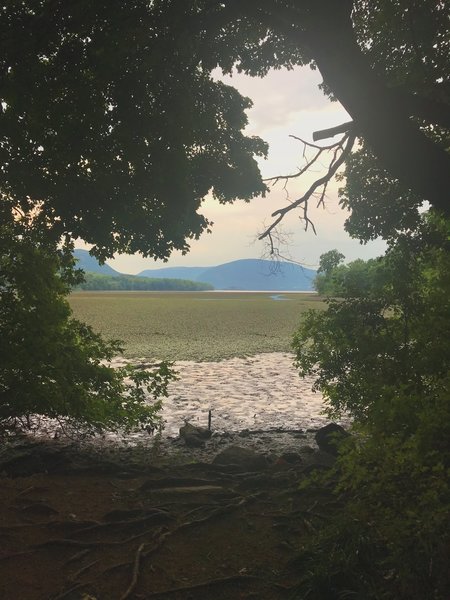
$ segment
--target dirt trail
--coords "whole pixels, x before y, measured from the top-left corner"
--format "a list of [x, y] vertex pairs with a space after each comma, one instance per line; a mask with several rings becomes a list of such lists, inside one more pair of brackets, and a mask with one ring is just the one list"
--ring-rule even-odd
[[[151, 598], [194, 599], [202, 600], [249, 599], [274, 600], [286, 598], [299, 577], [292, 563], [314, 523], [327, 509], [321, 506], [322, 499], [299, 489], [299, 483], [312, 468], [306, 456], [294, 458], [293, 464], [279, 458], [256, 470], [247, 465], [225, 465], [198, 463], [161, 468], [133, 461], [133, 456], [122, 451], [114, 462], [59, 447], [55, 453], [50, 447], [37, 445], [33, 451], [35, 471], [46, 467], [47, 471], [26, 475], [30, 458], [15, 462], [13, 477], [3, 474], [0, 489], [0, 598], [7, 600], [118, 600]], [[43, 465], [36, 462], [40, 452]]]

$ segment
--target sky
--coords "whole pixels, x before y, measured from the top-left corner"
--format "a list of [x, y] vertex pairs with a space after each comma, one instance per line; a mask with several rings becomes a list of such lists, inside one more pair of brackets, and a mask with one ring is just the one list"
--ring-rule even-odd
[[[319, 71], [313, 71], [308, 67], [299, 67], [291, 71], [284, 70], [272, 71], [264, 78], [252, 78], [238, 73], [231, 77], [218, 74], [219, 78], [235, 87], [244, 95], [252, 99], [253, 107], [247, 111], [249, 123], [245, 131], [247, 135], [258, 135], [270, 144], [268, 160], [258, 160], [263, 177], [291, 174], [304, 165], [303, 144], [288, 136], [293, 135], [312, 142], [312, 135], [314, 131], [336, 126], [349, 120], [349, 116], [338, 102], [330, 102], [318, 87], [321, 82]], [[191, 251], [185, 256], [175, 251], [167, 263], [133, 255], [119, 255], [107, 263], [120, 272], [134, 274], [146, 269], [167, 266], [212, 266], [239, 259], [266, 257], [267, 246], [263, 241], [257, 241], [258, 234], [271, 222], [270, 213], [286, 204], [286, 192], [281, 184], [271, 187], [270, 193], [264, 198], [255, 198], [249, 204], [239, 200], [233, 204], [221, 205], [211, 197], [205, 200], [201, 212], [214, 223], [211, 234], [204, 233], [200, 240], [191, 242]], [[317, 267], [320, 255], [329, 250], [336, 248], [343, 253], [348, 261], [358, 258], [366, 259], [383, 254], [385, 246], [381, 240], [362, 245], [348, 236], [344, 230], [344, 223], [347, 213], [339, 207], [337, 189], [343, 183], [333, 182], [329, 187], [325, 208], [315, 209], [312, 203], [309, 214], [316, 228], [317, 235], [310, 229], [304, 232], [304, 224], [298, 219], [299, 213], [292, 211], [283, 222], [283, 234], [288, 244], [280, 249], [285, 257], [312, 268]], [[292, 180], [288, 188], [290, 198], [296, 198], [302, 195], [312, 182], [324, 173], [320, 166], [298, 179]], [[324, 140], [323, 145], [329, 144], [331, 140]], [[81, 243], [76, 246], [88, 248]]]

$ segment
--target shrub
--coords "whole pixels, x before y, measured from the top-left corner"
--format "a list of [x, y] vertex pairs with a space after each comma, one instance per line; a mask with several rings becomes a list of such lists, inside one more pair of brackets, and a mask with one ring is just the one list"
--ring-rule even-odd
[[[111, 368], [110, 360], [122, 350], [119, 341], [105, 341], [88, 326], [73, 318], [66, 297], [72, 284], [80, 280], [81, 274], [75, 270], [70, 244], [59, 249], [23, 218], [12, 218], [1, 227], [0, 269], [0, 424], [17, 423], [23, 426], [31, 426], [33, 414], [64, 420], [66, 424], [90, 432], [152, 426], [158, 422], [159, 398], [167, 394], [167, 384], [175, 376], [168, 363], [155, 364], [151, 370], [140, 371], [131, 367]], [[154, 404], [147, 404], [147, 392], [153, 397]]]

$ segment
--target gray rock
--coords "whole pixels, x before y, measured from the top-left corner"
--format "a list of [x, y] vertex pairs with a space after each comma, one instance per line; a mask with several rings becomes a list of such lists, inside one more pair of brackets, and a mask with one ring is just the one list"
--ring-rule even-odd
[[239, 434], [240, 437], [245, 438], [250, 436], [250, 431], [247, 429], [243, 429]]
[[202, 440], [206, 440], [210, 438], [212, 433], [209, 429], [197, 426], [194, 426], [186, 421], [186, 424], [180, 428], [179, 433], [181, 437], [185, 438], [189, 436], [196, 436]]
[[286, 463], [291, 464], [297, 464], [302, 462], [302, 458], [301, 457], [297, 452], [293, 452], [287, 451], [282, 454], [279, 459], [280, 460]]
[[195, 434], [185, 434], [183, 437], [186, 446], [193, 448], [203, 448], [205, 445], [205, 441], [197, 435]]
[[350, 435], [343, 427], [335, 423], [330, 423], [317, 431], [315, 435], [315, 440], [320, 450], [328, 453], [334, 456], [338, 456], [338, 448], [341, 441], [342, 441]]
[[70, 455], [70, 450], [66, 448], [62, 448], [57, 445], [41, 443], [25, 443], [8, 449], [0, 461], [0, 472], [4, 472], [9, 478], [26, 477], [36, 473], [49, 472], [47, 473], [61, 472], [69, 469], [72, 465], [74, 459]]
[[300, 453], [306, 455], [314, 454], [316, 451], [314, 448], [308, 445], [304, 446], [302, 446], [299, 450]]
[[236, 465], [244, 469], [253, 470], [265, 469], [268, 465], [266, 457], [257, 453], [250, 449], [234, 445], [231, 445], [218, 454], [213, 460], [212, 463], [216, 465]]

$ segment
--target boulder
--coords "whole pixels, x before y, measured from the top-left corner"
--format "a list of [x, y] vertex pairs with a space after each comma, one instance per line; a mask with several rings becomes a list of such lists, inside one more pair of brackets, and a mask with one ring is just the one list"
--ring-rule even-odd
[[330, 423], [316, 431], [315, 440], [320, 450], [334, 456], [338, 456], [338, 447], [341, 441], [350, 435], [343, 427], [335, 423]]
[[199, 435], [191, 434], [186, 434], [183, 438], [186, 446], [192, 448], [204, 448], [205, 446], [205, 441], [198, 436]]
[[294, 464], [298, 464], [302, 462], [302, 459], [299, 453], [296, 452], [286, 451], [279, 457], [278, 461], [286, 463], [291, 465]]
[[197, 426], [194, 426], [186, 421], [185, 425], [180, 428], [179, 433], [180, 437], [185, 438], [188, 436], [193, 436], [193, 435], [197, 436], [200, 440], [206, 440], [210, 438], [212, 433], [209, 429]]
[[266, 468], [269, 465], [266, 457], [253, 451], [253, 450], [235, 445], [231, 445], [216, 455], [212, 462], [214, 465], [236, 465], [245, 470], [257, 470]]
[[193, 448], [203, 448], [205, 444], [205, 440], [210, 438], [212, 432], [208, 429], [190, 424], [191, 423], [186, 422], [185, 425], [180, 428], [179, 432], [180, 436], [184, 441], [187, 446]]
[[37, 473], [52, 473], [63, 472], [70, 469], [73, 462], [70, 449], [58, 446], [57, 444], [37, 442], [26, 442], [19, 445], [13, 446], [5, 450], [0, 462], [0, 473], [12, 478], [21, 477], [27, 477]]
[[315, 453], [316, 451], [317, 450], [308, 445], [306, 445], [300, 447], [299, 452], [302, 455], [310, 455]]

